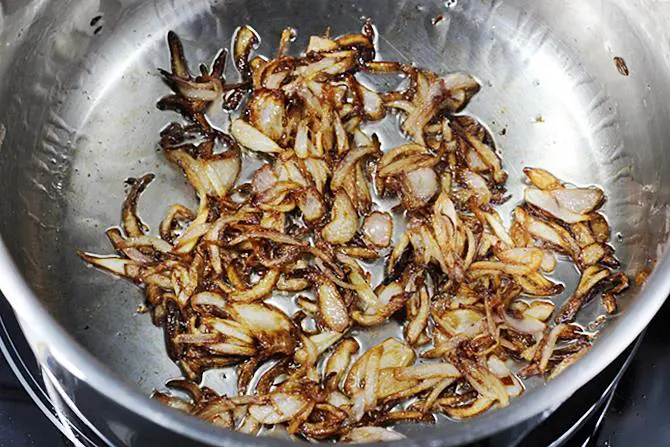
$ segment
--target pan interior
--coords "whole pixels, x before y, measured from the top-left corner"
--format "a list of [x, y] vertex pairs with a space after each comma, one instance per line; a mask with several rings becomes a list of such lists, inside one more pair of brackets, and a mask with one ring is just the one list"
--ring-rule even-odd
[[[633, 275], [654, 261], [667, 239], [668, 169], [667, 104], [667, 67], [652, 57], [649, 39], [630, 19], [629, 7], [616, 1], [568, 2], [559, 11], [546, 5], [554, 2], [511, 1], [398, 1], [374, 0], [347, 2], [321, 0], [180, 2], [156, 0], [150, 2], [120, 0], [108, 2], [85, 1], [45, 2], [43, 30], [29, 29], [14, 54], [14, 69], [3, 79], [0, 118], [0, 189], [6, 193], [0, 204], [0, 232], [23, 273], [52, 315], [71, 335], [123, 379], [148, 393], [180, 374], [178, 368], [166, 357], [161, 330], [152, 326], [149, 315], [138, 313], [143, 293], [127, 282], [88, 268], [75, 256], [76, 247], [99, 253], [111, 252], [103, 231], [119, 223], [125, 179], [151, 172], [158, 176], [140, 201], [140, 215], [154, 230], [171, 203], [195, 204], [193, 194], [181, 175], [157, 150], [158, 133], [178, 115], [156, 110], [156, 100], [168, 92], [156, 69], [169, 66], [165, 35], [172, 28], [181, 36], [192, 67], [211, 59], [222, 46], [228, 47], [236, 27], [249, 23], [264, 39], [259, 52], [271, 55], [284, 28], [291, 25], [299, 32], [294, 48], [303, 48], [310, 34], [321, 34], [329, 27], [335, 35], [359, 31], [364, 17], [371, 17], [379, 32], [380, 57], [413, 63], [439, 73], [465, 71], [477, 77], [484, 87], [466, 111], [488, 125], [503, 155], [513, 199], [501, 212], [506, 218], [521, 196], [523, 166], [543, 167], [573, 184], [602, 186], [609, 196], [605, 208], [615, 235], [612, 242], [627, 271]], [[233, 370], [209, 372], [205, 382], [222, 393], [234, 390]], [[567, 286], [558, 304], [574, 289], [579, 274], [566, 264], [555, 273]], [[376, 127], [386, 150], [399, 142], [395, 125]], [[585, 323], [603, 312], [597, 299], [580, 314]], [[378, 341], [397, 332], [399, 326], [389, 326], [363, 338]], [[620, 75], [612, 57], [623, 56], [631, 69], [630, 77]], [[620, 302], [624, 312], [638, 291], [635, 287]], [[530, 381], [527, 394], [539, 384]], [[411, 435], [416, 427], [400, 428]], [[2, 144], [2, 129], [9, 129]]]

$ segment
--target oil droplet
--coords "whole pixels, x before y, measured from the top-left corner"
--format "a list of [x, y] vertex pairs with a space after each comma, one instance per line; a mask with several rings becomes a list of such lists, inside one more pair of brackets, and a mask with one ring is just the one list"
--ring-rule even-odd
[[622, 233], [618, 232], [617, 232], [615, 236], [615, 240], [620, 243], [622, 243], [624, 241], [624, 237]]
[[458, 0], [446, 0], [444, 4], [446, 8], [454, 8], [457, 6], [458, 2]]

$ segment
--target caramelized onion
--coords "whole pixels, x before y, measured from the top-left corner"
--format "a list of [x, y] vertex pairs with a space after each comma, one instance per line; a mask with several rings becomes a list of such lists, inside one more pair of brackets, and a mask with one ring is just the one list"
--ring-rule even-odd
[[343, 244], [351, 241], [358, 230], [359, 223], [357, 213], [349, 197], [345, 191], [339, 189], [335, 196], [329, 224], [324, 228], [322, 233], [325, 240], [333, 244]]
[[[434, 411], [459, 419], [474, 417], [494, 406], [503, 407], [525, 390], [519, 377], [541, 375], [551, 380], [589, 351], [593, 337], [573, 323], [580, 309], [598, 293], [607, 314], [617, 313], [617, 297], [630, 285], [609, 242], [612, 229], [599, 211], [606, 199], [602, 189], [569, 185], [541, 168], [523, 169], [530, 182], [508, 228], [497, 206], [507, 201], [506, 173], [494, 139], [483, 123], [461, 112], [481, 87], [473, 77], [465, 73], [440, 74], [396, 61], [376, 61], [376, 29], [367, 20], [359, 34], [311, 36], [303, 54], [291, 47], [297, 31], [285, 27], [274, 55], [257, 54], [261, 37], [248, 25], [236, 30], [231, 55], [240, 78], [230, 83], [225, 76], [228, 51], [219, 51], [210, 67], [202, 66], [198, 75], [190, 72], [181, 42], [173, 31], [168, 36], [172, 70], [160, 72], [171, 92], [157, 106], [178, 112], [184, 121], [171, 123], [160, 133], [160, 146], [169, 160], [182, 170], [200, 203], [193, 211], [179, 204], [169, 208], [156, 237], [139, 216], [138, 203], [153, 174], [129, 181], [130, 189], [122, 208], [121, 227], [106, 231], [116, 255], [103, 257], [78, 251], [84, 262], [143, 286], [154, 323], [164, 328], [167, 351], [187, 379], [167, 384], [189, 395], [187, 399], [156, 391], [154, 398], [220, 427], [257, 435], [263, 427], [315, 441], [377, 442], [403, 439], [401, 434], [379, 427], [404, 422], [435, 422]], [[555, 305], [545, 298], [561, 293], [566, 287], [544, 276], [556, 270], [559, 254], [582, 272], [579, 284], [554, 321]], [[198, 384], [207, 370], [236, 366], [238, 396], [221, 396]], [[372, 132], [389, 111], [401, 115], [397, 129], [409, 143], [391, 148]], [[392, 317], [404, 326], [402, 334], [363, 350], [357, 338], [362, 331], [383, 334]], [[382, 92], [363, 84], [362, 72], [369, 78], [393, 74], [406, 78], [400, 89]], [[216, 103], [229, 112], [229, 133], [209, 120]], [[529, 363], [516, 375], [512, 359], [523, 359]]]

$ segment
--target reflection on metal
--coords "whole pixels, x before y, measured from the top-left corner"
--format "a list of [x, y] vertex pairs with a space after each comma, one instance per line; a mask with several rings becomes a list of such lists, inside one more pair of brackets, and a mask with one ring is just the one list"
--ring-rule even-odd
[[[157, 135], [170, 118], [154, 109], [156, 100], [167, 92], [155, 70], [168, 65], [165, 36], [168, 29], [177, 29], [194, 61], [210, 59], [238, 26], [249, 21], [265, 38], [261, 53], [275, 47], [282, 28], [290, 24], [298, 29], [298, 40], [332, 29], [333, 34], [359, 30], [361, 16], [372, 17], [380, 33], [381, 56], [413, 62], [437, 72], [462, 70], [477, 76], [484, 88], [468, 110], [492, 127], [510, 175], [510, 193], [520, 198], [523, 166], [546, 167], [558, 176], [578, 184], [597, 183], [609, 193], [605, 210], [615, 231], [625, 236], [614, 243], [628, 271], [634, 274], [656, 260], [670, 233], [670, 143], [669, 138], [670, 56], [657, 44], [669, 38], [664, 18], [670, 13], [670, 3], [641, 0], [565, 0], [560, 3], [525, 0], [460, 1], [452, 8], [437, 0], [331, 2], [326, 0], [229, 0], [216, 2], [43, 0], [36, 2], [11, 2], [0, 24], [0, 119], [7, 131], [0, 155], [0, 263], [1, 287], [31, 335], [33, 346], [44, 346], [53, 376], [75, 405], [108, 438], [122, 429], [137, 435], [117, 442], [135, 445], [149, 434], [155, 439], [175, 433], [215, 445], [268, 445], [269, 441], [225, 433], [147, 400], [147, 393], [180, 373], [165, 355], [161, 331], [151, 326], [148, 316], [134, 313], [142, 294], [131, 285], [88, 270], [74, 255], [76, 246], [102, 252], [108, 249], [101, 230], [118, 223], [124, 178], [155, 172], [158, 179], [142, 200], [140, 214], [154, 229], [165, 210], [158, 206], [164, 197], [191, 207], [194, 198], [178, 172], [156, 152]], [[588, 356], [546, 387], [531, 383], [528, 392], [509, 407], [469, 421], [405, 430], [416, 442], [439, 441], [445, 445], [462, 444], [528, 420], [561, 403], [618, 356], [651, 319], [670, 291], [670, 259], [658, 259], [659, 274], [651, 275], [644, 290], [634, 289], [621, 301], [622, 316], [611, 323]], [[633, 70], [624, 78], [613, 66], [614, 55], [621, 55]], [[602, 312], [596, 299], [583, 313], [586, 323]], [[575, 284], [575, 271], [556, 270], [570, 290]], [[378, 126], [382, 143], [393, 144], [389, 132]], [[104, 28], [96, 33], [99, 22], [91, 23], [96, 16], [104, 17]], [[441, 14], [445, 16], [436, 27], [431, 20]], [[227, 122], [219, 111], [216, 123]], [[513, 202], [501, 213], [509, 215]], [[544, 123], [532, 122], [541, 115]]]

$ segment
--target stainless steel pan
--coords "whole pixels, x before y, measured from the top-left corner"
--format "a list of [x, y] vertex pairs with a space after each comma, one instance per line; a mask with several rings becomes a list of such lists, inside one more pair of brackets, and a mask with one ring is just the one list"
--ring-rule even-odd
[[[179, 173], [168, 165], [156, 149], [157, 133], [172, 117], [156, 110], [155, 101], [166, 92], [155, 68], [168, 66], [164, 37], [170, 28], [179, 31], [193, 62], [205, 60], [228, 43], [235, 27], [248, 23], [263, 34], [265, 49], [273, 48], [283, 27], [296, 26], [301, 40], [330, 26], [336, 34], [358, 30], [363, 16], [372, 17], [379, 30], [382, 55], [407, 61], [441, 72], [463, 70], [477, 75], [485, 87], [469, 110], [491, 126], [504, 153], [512, 193], [518, 196], [523, 165], [542, 166], [575, 183], [599, 183], [609, 194], [606, 210], [616, 234], [614, 245], [631, 275], [658, 263], [645, 288], [634, 287], [621, 301], [622, 315], [610, 323], [588, 356], [549, 385], [528, 382], [528, 391], [508, 407], [463, 423], [443, 422], [434, 427], [410, 427], [405, 430], [416, 445], [456, 445], [484, 437], [556, 407], [615, 358], [641, 332], [670, 292], [670, 260], [664, 254], [670, 228], [670, 36], [666, 24], [670, 14], [670, 3], [658, 0], [467, 0], [453, 1], [202, 0], [0, 0], [0, 259], [0, 288], [13, 305], [54, 394], [66, 410], [77, 413], [112, 444], [146, 445], [167, 440], [183, 444], [269, 445], [271, 441], [221, 431], [150, 401], [146, 394], [180, 372], [165, 356], [161, 332], [136, 311], [142, 296], [133, 286], [87, 268], [75, 255], [75, 247], [107, 252], [102, 230], [118, 223], [125, 178], [155, 171], [159, 179], [142, 200], [141, 215], [155, 227], [168, 202], [193, 200]], [[226, 393], [235, 381], [219, 372], [207, 376], [207, 383]], [[566, 267], [557, 273], [571, 290], [578, 275]], [[624, 77], [614, 64], [615, 55], [624, 58], [631, 73]], [[601, 311], [595, 301], [582, 313], [586, 322]]]

